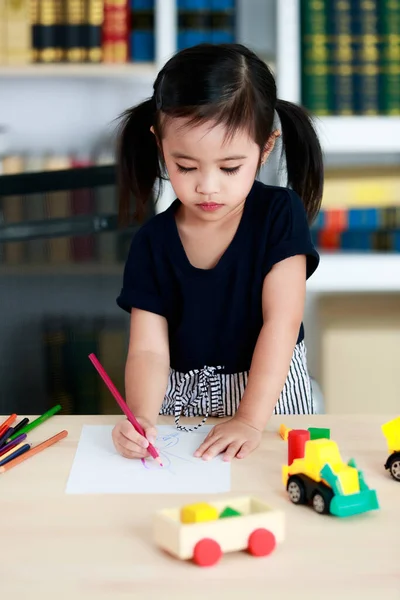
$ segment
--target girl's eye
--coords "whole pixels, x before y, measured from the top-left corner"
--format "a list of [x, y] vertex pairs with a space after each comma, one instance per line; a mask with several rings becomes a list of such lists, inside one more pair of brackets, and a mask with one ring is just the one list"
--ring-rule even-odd
[[[236, 166], [238, 167], [226, 168], [221, 167], [221, 171], [229, 175], [231, 175], [235, 174], [239, 171], [240, 167], [241, 166]], [[178, 171], [182, 173], [188, 173], [193, 171], [197, 169], [194, 167], [189, 168], [178, 164], [176, 164]]]
[[178, 171], [182, 173], [187, 173], [195, 170], [195, 168], [187, 168], [182, 166], [178, 164], [177, 165]]
[[240, 167], [241, 166], [236, 166], [238, 167], [228, 168], [221, 168], [222, 171], [229, 175], [231, 175], [235, 174], [239, 171]]

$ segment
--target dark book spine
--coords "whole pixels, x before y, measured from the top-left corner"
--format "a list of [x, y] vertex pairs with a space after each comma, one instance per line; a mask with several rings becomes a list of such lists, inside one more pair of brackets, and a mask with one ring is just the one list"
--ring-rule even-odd
[[99, 63], [102, 59], [102, 29], [104, 14], [104, 0], [88, 0], [87, 5], [87, 12], [85, 20], [85, 29], [84, 40], [86, 47], [87, 61], [93, 63]]
[[178, 0], [178, 51], [201, 43], [210, 43], [212, 39], [211, 17], [210, 4], [208, 0]]
[[301, 86], [302, 104], [312, 113], [316, 115], [327, 115], [332, 112], [329, 74], [328, 53], [328, 37], [327, 8], [326, 3], [315, 0], [301, 0]]
[[56, 0], [40, 0], [39, 7], [39, 62], [46, 63], [53, 63], [58, 61], [60, 57], [60, 50], [57, 32], [57, 11]]
[[66, 363], [68, 376], [71, 386], [76, 414], [97, 414], [99, 410], [99, 388], [101, 381], [96, 371], [88, 358], [89, 353], [98, 354], [98, 327], [94, 319], [80, 318], [78, 319], [71, 319], [67, 333]]
[[63, 318], [50, 317], [45, 319], [43, 326], [43, 340], [45, 359], [46, 380], [47, 394], [47, 408], [60, 403], [62, 407], [61, 414], [74, 414], [74, 406], [71, 392], [69, 375], [67, 371], [67, 359], [66, 352], [67, 342], [66, 323]]
[[355, 114], [366, 115], [377, 115], [379, 111], [379, 46], [378, 23], [378, 4], [376, 0], [351, 0], [352, 6], [352, 19], [354, 66], [354, 110]]
[[329, 53], [329, 69], [331, 85], [332, 99], [332, 112], [336, 115], [350, 115], [354, 113], [353, 100], [353, 57], [352, 34], [351, 5], [350, 0], [328, 0], [329, 14], [328, 22], [329, 36], [329, 41], [328, 45]]
[[379, 83], [380, 99], [379, 103], [380, 107], [380, 112], [387, 115], [400, 115], [400, 4], [399, 0], [379, 0], [379, 30], [381, 42], [380, 55], [380, 79]]
[[130, 57], [132, 61], [138, 62], [147, 61], [151, 62], [155, 59], [154, 10], [154, 0], [131, 0], [131, 22], [130, 45]]
[[32, 41], [31, 58], [32, 62], [36, 63], [40, 61], [41, 42], [42, 32], [41, 34], [40, 13], [40, 0], [31, 0], [30, 11], [30, 16], [32, 36]]
[[233, 43], [235, 40], [235, 0], [210, 0], [211, 16], [210, 14], [211, 22], [211, 41], [216, 44], [225, 43]]
[[66, 0], [66, 19], [65, 38], [66, 58], [67, 62], [76, 63], [81, 63], [86, 61], [87, 51], [85, 40], [85, 13], [83, 0]]

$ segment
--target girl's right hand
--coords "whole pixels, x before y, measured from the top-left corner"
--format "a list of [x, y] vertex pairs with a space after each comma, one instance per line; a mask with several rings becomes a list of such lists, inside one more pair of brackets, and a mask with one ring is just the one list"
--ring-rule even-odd
[[131, 423], [126, 419], [117, 423], [113, 429], [112, 434], [113, 443], [117, 451], [123, 456], [127, 458], [144, 458], [150, 455], [147, 450], [149, 443], [155, 444], [157, 433], [155, 426], [146, 419], [142, 418], [136, 418], [145, 431], [146, 437], [141, 436], [135, 429]]

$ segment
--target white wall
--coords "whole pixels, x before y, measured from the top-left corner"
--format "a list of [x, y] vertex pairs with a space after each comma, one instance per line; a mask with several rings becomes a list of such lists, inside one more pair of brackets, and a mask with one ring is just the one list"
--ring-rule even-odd
[[96, 145], [113, 133], [116, 125], [115, 120], [123, 110], [147, 97], [152, 95], [152, 82], [146, 81], [137, 82], [113, 77], [108, 78], [73, 79], [43, 77], [19, 79], [10, 77], [0, 79], [0, 123], [8, 129], [6, 142], [10, 153], [87, 153]]

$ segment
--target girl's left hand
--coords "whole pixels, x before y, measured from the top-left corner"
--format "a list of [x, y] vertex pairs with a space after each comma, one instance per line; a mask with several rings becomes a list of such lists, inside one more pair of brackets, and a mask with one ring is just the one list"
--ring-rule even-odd
[[213, 428], [194, 454], [197, 457], [201, 457], [205, 460], [210, 460], [224, 451], [224, 461], [230, 461], [233, 457], [244, 458], [259, 446], [262, 436], [262, 431], [258, 430], [240, 419], [236, 416], [228, 421], [217, 425]]

